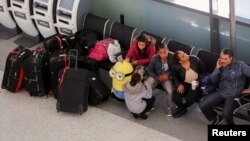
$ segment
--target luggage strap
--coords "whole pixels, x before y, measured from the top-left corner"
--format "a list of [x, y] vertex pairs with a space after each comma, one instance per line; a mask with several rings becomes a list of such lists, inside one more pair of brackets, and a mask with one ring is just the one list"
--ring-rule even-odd
[[78, 51], [73, 49], [72, 48], [69, 52], [69, 54], [68, 58], [69, 56], [68, 60], [69, 62], [67, 66], [67, 55], [64, 56], [65, 67], [63, 71], [62, 75], [59, 82], [59, 88], [61, 88], [61, 84], [62, 85], [64, 81], [64, 77], [68, 70], [69, 70], [70, 66], [71, 59], [70, 59], [72, 55], [73, 58], [74, 56], [76, 60], [75, 61], [75, 69], [77, 69], [77, 65]]
[[18, 51], [12, 51], [10, 52], [8, 53], [10, 54], [18, 54]]
[[64, 49], [61, 38], [58, 36], [56, 36], [58, 42], [60, 47], [60, 50], [63, 50]]
[[66, 66], [63, 71], [62, 75], [59, 82], [59, 88], [61, 88], [61, 86], [64, 81], [64, 77], [69, 68], [70, 67]]
[[42, 47], [40, 46], [35, 49], [31, 51], [35, 51], [40, 52], [46, 50]]

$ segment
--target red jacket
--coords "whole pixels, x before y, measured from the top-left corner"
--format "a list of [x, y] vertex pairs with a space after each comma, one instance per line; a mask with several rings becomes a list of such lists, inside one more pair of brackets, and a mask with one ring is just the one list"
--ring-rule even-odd
[[150, 45], [147, 51], [147, 58], [144, 58], [140, 56], [139, 55], [137, 47], [137, 41], [134, 41], [131, 45], [128, 52], [126, 56], [126, 58], [128, 58], [132, 60], [137, 60], [139, 65], [145, 65], [149, 64], [150, 61], [153, 55], [156, 54], [156, 49], [155, 44], [150, 44]]

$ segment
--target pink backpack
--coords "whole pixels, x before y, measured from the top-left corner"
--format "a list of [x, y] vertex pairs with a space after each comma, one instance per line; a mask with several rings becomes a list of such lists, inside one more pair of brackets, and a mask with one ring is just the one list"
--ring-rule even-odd
[[90, 50], [88, 57], [94, 60], [99, 61], [103, 61], [107, 59], [108, 59], [108, 55], [107, 50], [110, 43], [114, 44], [112, 43], [114, 43], [114, 39], [110, 38], [106, 38], [102, 40], [96, 42], [95, 47], [91, 49]]

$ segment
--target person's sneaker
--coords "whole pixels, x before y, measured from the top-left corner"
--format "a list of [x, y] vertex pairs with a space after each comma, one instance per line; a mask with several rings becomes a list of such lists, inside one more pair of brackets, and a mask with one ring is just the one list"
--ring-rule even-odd
[[223, 115], [218, 114], [214, 120], [213, 119], [212, 125], [219, 125], [225, 121], [225, 119], [221, 116]]
[[167, 112], [167, 116], [172, 117], [173, 115], [173, 109], [170, 107], [168, 107]]
[[153, 107], [149, 110], [152, 111], [156, 110], [155, 109], [155, 107]]

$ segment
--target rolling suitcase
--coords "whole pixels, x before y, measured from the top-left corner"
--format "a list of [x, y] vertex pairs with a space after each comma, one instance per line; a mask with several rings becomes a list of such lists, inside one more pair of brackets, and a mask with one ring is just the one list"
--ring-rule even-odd
[[[50, 78], [52, 91], [54, 98], [57, 98], [58, 79], [58, 74], [61, 69], [66, 67], [68, 63], [69, 59], [68, 61], [68, 50], [66, 51], [56, 51], [50, 54], [49, 66], [50, 74]], [[70, 63], [73, 65], [76, 63], [74, 61]]]
[[23, 66], [23, 61], [30, 55], [31, 51], [23, 47], [20, 46], [10, 52], [7, 58], [5, 68], [4, 74], [1, 87], [3, 88], [1, 89], [6, 89], [12, 92], [17, 92], [22, 88], [23, 84], [24, 75]]
[[48, 51], [43, 48], [39, 47], [38, 48], [34, 50], [32, 54], [24, 61], [25, 83], [26, 90], [30, 91], [29, 92], [30, 96], [44, 96], [46, 99], [51, 88], [50, 81], [49, 61], [49, 56]]
[[58, 74], [59, 70], [66, 67], [67, 65], [67, 54], [61, 51], [54, 51], [54, 52], [50, 54], [49, 67], [50, 73], [50, 77], [52, 92], [54, 97], [57, 98], [57, 94], [58, 78]]
[[[69, 61], [68, 66], [60, 70], [58, 76], [59, 80], [58, 81], [58, 92], [57, 103], [56, 108], [58, 112], [61, 111], [77, 113], [81, 114], [87, 110], [88, 103], [89, 85], [88, 76], [89, 78], [89, 71], [84, 69], [77, 69], [77, 64], [78, 52], [75, 50], [70, 50], [69, 52]], [[71, 60], [73, 58], [75, 58], [75, 68], [70, 68]]]
[[97, 73], [90, 72], [89, 82], [90, 87], [89, 94], [89, 104], [92, 105], [96, 105], [107, 100], [108, 100], [109, 96], [111, 95], [111, 91], [104, 83], [96, 74]]

